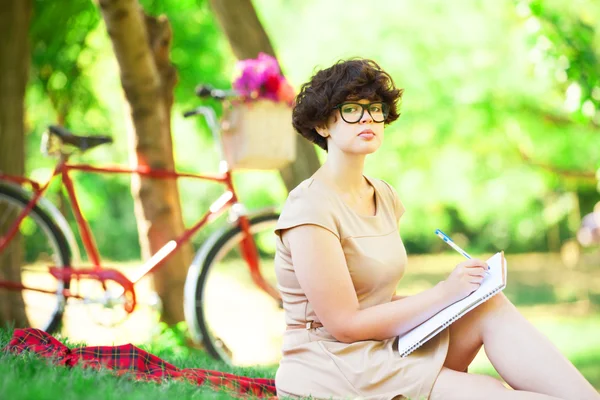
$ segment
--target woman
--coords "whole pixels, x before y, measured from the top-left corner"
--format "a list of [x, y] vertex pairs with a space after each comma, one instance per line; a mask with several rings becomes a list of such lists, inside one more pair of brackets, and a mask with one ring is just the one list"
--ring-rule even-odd
[[[302, 88], [293, 111], [293, 125], [303, 136], [328, 152], [327, 160], [319, 170], [290, 193], [276, 228], [277, 236], [276, 274], [286, 314], [287, 329], [284, 334], [283, 355], [276, 377], [278, 396], [325, 398], [414, 399], [599, 399], [597, 392], [551, 343], [527, 322], [503, 294], [497, 295], [462, 318], [407, 357], [401, 358], [395, 350], [395, 338], [418, 325], [452, 303], [468, 295], [481, 284], [486, 264], [478, 259], [459, 263], [447, 279], [428, 290], [410, 297], [397, 296], [394, 291], [404, 271], [407, 256], [398, 231], [398, 223], [405, 210], [394, 189], [384, 181], [363, 176], [365, 157], [382, 146], [385, 126], [398, 118], [397, 104], [403, 92], [394, 86], [390, 76], [371, 60], [355, 59], [340, 62], [315, 74]], [[467, 369], [482, 345], [496, 370], [514, 390], [509, 390], [498, 380], [491, 377], [466, 373]]]

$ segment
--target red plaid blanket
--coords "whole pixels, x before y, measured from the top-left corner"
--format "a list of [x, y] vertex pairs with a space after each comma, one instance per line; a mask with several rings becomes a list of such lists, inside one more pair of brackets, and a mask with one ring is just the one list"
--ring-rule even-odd
[[69, 367], [77, 365], [93, 369], [106, 368], [111, 369], [118, 375], [129, 374], [136, 379], [159, 382], [168, 379], [183, 379], [199, 385], [206, 384], [216, 390], [226, 390], [233, 396], [240, 398], [252, 397], [276, 399], [276, 393], [274, 380], [268, 379], [244, 377], [217, 371], [192, 368], [180, 369], [156, 356], [129, 344], [120, 346], [101, 346], [85, 347], [70, 349], [56, 339], [45, 332], [37, 329], [28, 328], [24, 329], [15, 329], [13, 336], [5, 350], [18, 354], [24, 351], [30, 351], [38, 354], [43, 357], [50, 358], [58, 365]]

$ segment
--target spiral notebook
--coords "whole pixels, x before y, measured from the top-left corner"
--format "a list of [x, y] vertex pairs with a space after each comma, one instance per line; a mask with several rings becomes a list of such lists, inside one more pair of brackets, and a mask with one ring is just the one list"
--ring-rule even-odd
[[499, 252], [486, 261], [490, 268], [489, 275], [486, 275], [480, 287], [468, 296], [442, 310], [432, 317], [398, 338], [398, 351], [403, 358], [408, 355], [432, 338], [455, 321], [502, 290], [506, 287], [507, 267], [503, 252]]

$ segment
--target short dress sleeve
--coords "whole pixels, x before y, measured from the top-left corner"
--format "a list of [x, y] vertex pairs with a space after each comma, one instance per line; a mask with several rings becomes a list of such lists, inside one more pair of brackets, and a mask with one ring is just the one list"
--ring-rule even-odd
[[333, 233], [339, 240], [340, 236], [338, 219], [334, 215], [330, 202], [327, 198], [320, 197], [309, 187], [301, 185], [290, 192], [275, 228], [275, 232], [281, 239], [281, 234], [283, 230], [302, 225], [314, 225], [319, 226]]
[[384, 181], [383, 181], [389, 190], [391, 195], [393, 199], [394, 209], [397, 222], [399, 222], [400, 218], [401, 218], [405, 211], [405, 208], [398, 195], [396, 191], [391, 185]]

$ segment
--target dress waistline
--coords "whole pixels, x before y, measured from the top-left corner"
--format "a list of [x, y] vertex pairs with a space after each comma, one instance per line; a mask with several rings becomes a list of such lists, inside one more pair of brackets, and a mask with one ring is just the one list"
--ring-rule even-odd
[[287, 325], [287, 326], [286, 330], [299, 329], [304, 329], [308, 330], [316, 328], [323, 327], [323, 326], [320, 322], [314, 321], [309, 321], [304, 324], [297, 324]]

